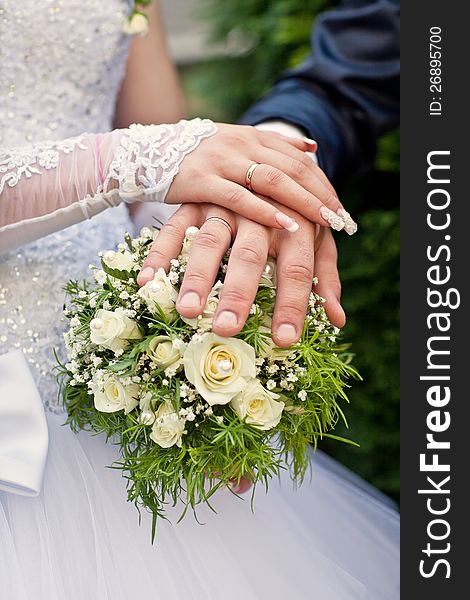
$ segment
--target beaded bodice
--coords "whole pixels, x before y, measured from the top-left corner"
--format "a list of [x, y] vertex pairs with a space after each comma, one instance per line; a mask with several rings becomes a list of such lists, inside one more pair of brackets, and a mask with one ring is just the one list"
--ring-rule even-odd
[[[111, 129], [114, 107], [125, 68], [129, 39], [123, 32], [123, 25], [131, 9], [129, 0], [0, 0], [0, 147], [8, 148], [48, 140], [59, 140], [87, 132], [107, 131]], [[48, 236], [8, 254], [0, 255], [0, 354], [19, 347], [26, 354], [46, 407], [57, 410], [57, 385], [52, 370], [55, 362], [53, 352], [63, 346], [61, 312], [64, 299], [63, 285], [71, 278], [82, 279], [87, 276], [88, 263], [96, 260], [97, 251], [113, 247], [130, 225], [126, 205], [105, 211], [93, 219]]]
[[124, 71], [129, 39], [123, 32], [123, 25], [130, 11], [130, 0], [0, 0], [0, 146], [15, 146], [42, 140], [67, 138], [85, 130], [92, 133], [110, 129], [115, 105], [115, 100]]

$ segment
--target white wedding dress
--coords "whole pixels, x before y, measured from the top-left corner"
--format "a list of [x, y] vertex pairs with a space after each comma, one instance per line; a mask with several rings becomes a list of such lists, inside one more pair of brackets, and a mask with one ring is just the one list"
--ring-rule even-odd
[[[295, 492], [287, 475], [272, 483], [268, 494], [258, 489], [252, 514], [249, 499], [241, 500], [222, 490], [213, 502], [219, 514], [200, 508], [198, 524], [190, 514], [176, 526], [180, 508], [168, 510], [174, 523], [159, 522], [155, 546], [150, 545], [150, 516], [144, 513], [140, 526], [135, 508], [126, 502], [125, 482], [118, 471], [105, 468], [118, 457], [114, 447], [87, 433], [75, 434], [62, 425], [65, 419], [58, 404], [53, 349], [62, 347], [64, 284], [69, 278], [83, 279], [99, 250], [112, 248], [132, 226], [123, 203], [82, 222], [20, 246], [0, 256], [0, 355], [13, 357], [23, 353], [45, 407], [49, 432], [49, 447], [41, 492], [34, 498], [0, 491], [0, 600], [127, 600], [146, 597], [156, 600], [268, 600], [321, 598], [327, 600], [392, 600], [399, 597], [398, 516], [393, 504], [371, 487], [319, 452], [313, 460], [313, 477]], [[111, 130], [114, 105], [125, 67], [129, 39], [121, 31], [132, 2], [119, 0], [0, 0], [0, 175], [18, 172], [22, 164], [21, 186], [46, 175], [57, 163], [58, 148], [47, 144], [39, 175], [28, 167], [38, 166], [37, 147], [26, 145]], [[8, 463], [8, 439], [27, 437], [27, 418], [13, 420], [13, 431], [4, 428], [30, 383], [25, 375], [15, 392], [0, 394], [0, 470]], [[28, 187], [23, 187], [21, 202], [25, 202]], [[11, 178], [4, 189], [15, 189]], [[19, 199], [11, 193], [9, 203]]]

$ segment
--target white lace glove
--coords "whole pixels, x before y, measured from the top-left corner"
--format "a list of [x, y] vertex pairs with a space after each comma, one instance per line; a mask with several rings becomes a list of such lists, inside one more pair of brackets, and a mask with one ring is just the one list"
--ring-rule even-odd
[[47, 142], [16, 148], [0, 148], [0, 252], [5, 252], [95, 215], [108, 207], [115, 206], [122, 202], [146, 201], [163, 202], [183, 159], [198, 146], [201, 140], [214, 134], [217, 130], [216, 125], [210, 120], [195, 119], [190, 121], [181, 121], [174, 125], [133, 125], [129, 128], [102, 134], [84, 134], [76, 138], [57, 142]]

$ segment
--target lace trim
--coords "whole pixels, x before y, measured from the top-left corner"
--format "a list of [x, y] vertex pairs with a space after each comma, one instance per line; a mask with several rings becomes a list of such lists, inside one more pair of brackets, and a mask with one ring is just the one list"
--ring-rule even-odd
[[123, 200], [134, 199], [138, 196], [152, 196], [151, 201], [163, 202], [166, 194], [185, 156], [194, 150], [202, 140], [216, 133], [218, 127], [210, 120], [197, 118], [190, 121], [181, 121], [175, 125], [158, 125], [152, 126], [132, 125], [121, 139], [100, 192], [107, 194], [112, 179], [118, 182], [119, 195]]
[[59, 157], [60, 151], [68, 155], [77, 148], [84, 150], [88, 149], [83, 143], [84, 135], [79, 137], [63, 140], [59, 142], [46, 141], [29, 146], [21, 146], [8, 149], [4, 148], [0, 148], [0, 193], [2, 193], [6, 185], [13, 187], [17, 185], [22, 178], [29, 178], [34, 174], [42, 174], [41, 168], [48, 170], [57, 168], [59, 161]]

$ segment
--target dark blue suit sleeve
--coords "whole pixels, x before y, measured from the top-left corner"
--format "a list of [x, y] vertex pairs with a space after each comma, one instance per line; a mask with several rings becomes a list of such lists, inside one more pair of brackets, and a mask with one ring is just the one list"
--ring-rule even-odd
[[301, 127], [319, 143], [319, 163], [333, 182], [338, 184], [347, 176], [370, 168], [374, 159], [378, 135], [398, 125], [399, 118], [399, 0], [345, 0], [334, 10], [323, 13], [317, 18], [312, 35], [312, 54], [301, 66], [284, 74], [269, 94], [263, 98], [243, 115], [241, 123], [253, 125], [271, 119], [281, 119]]

